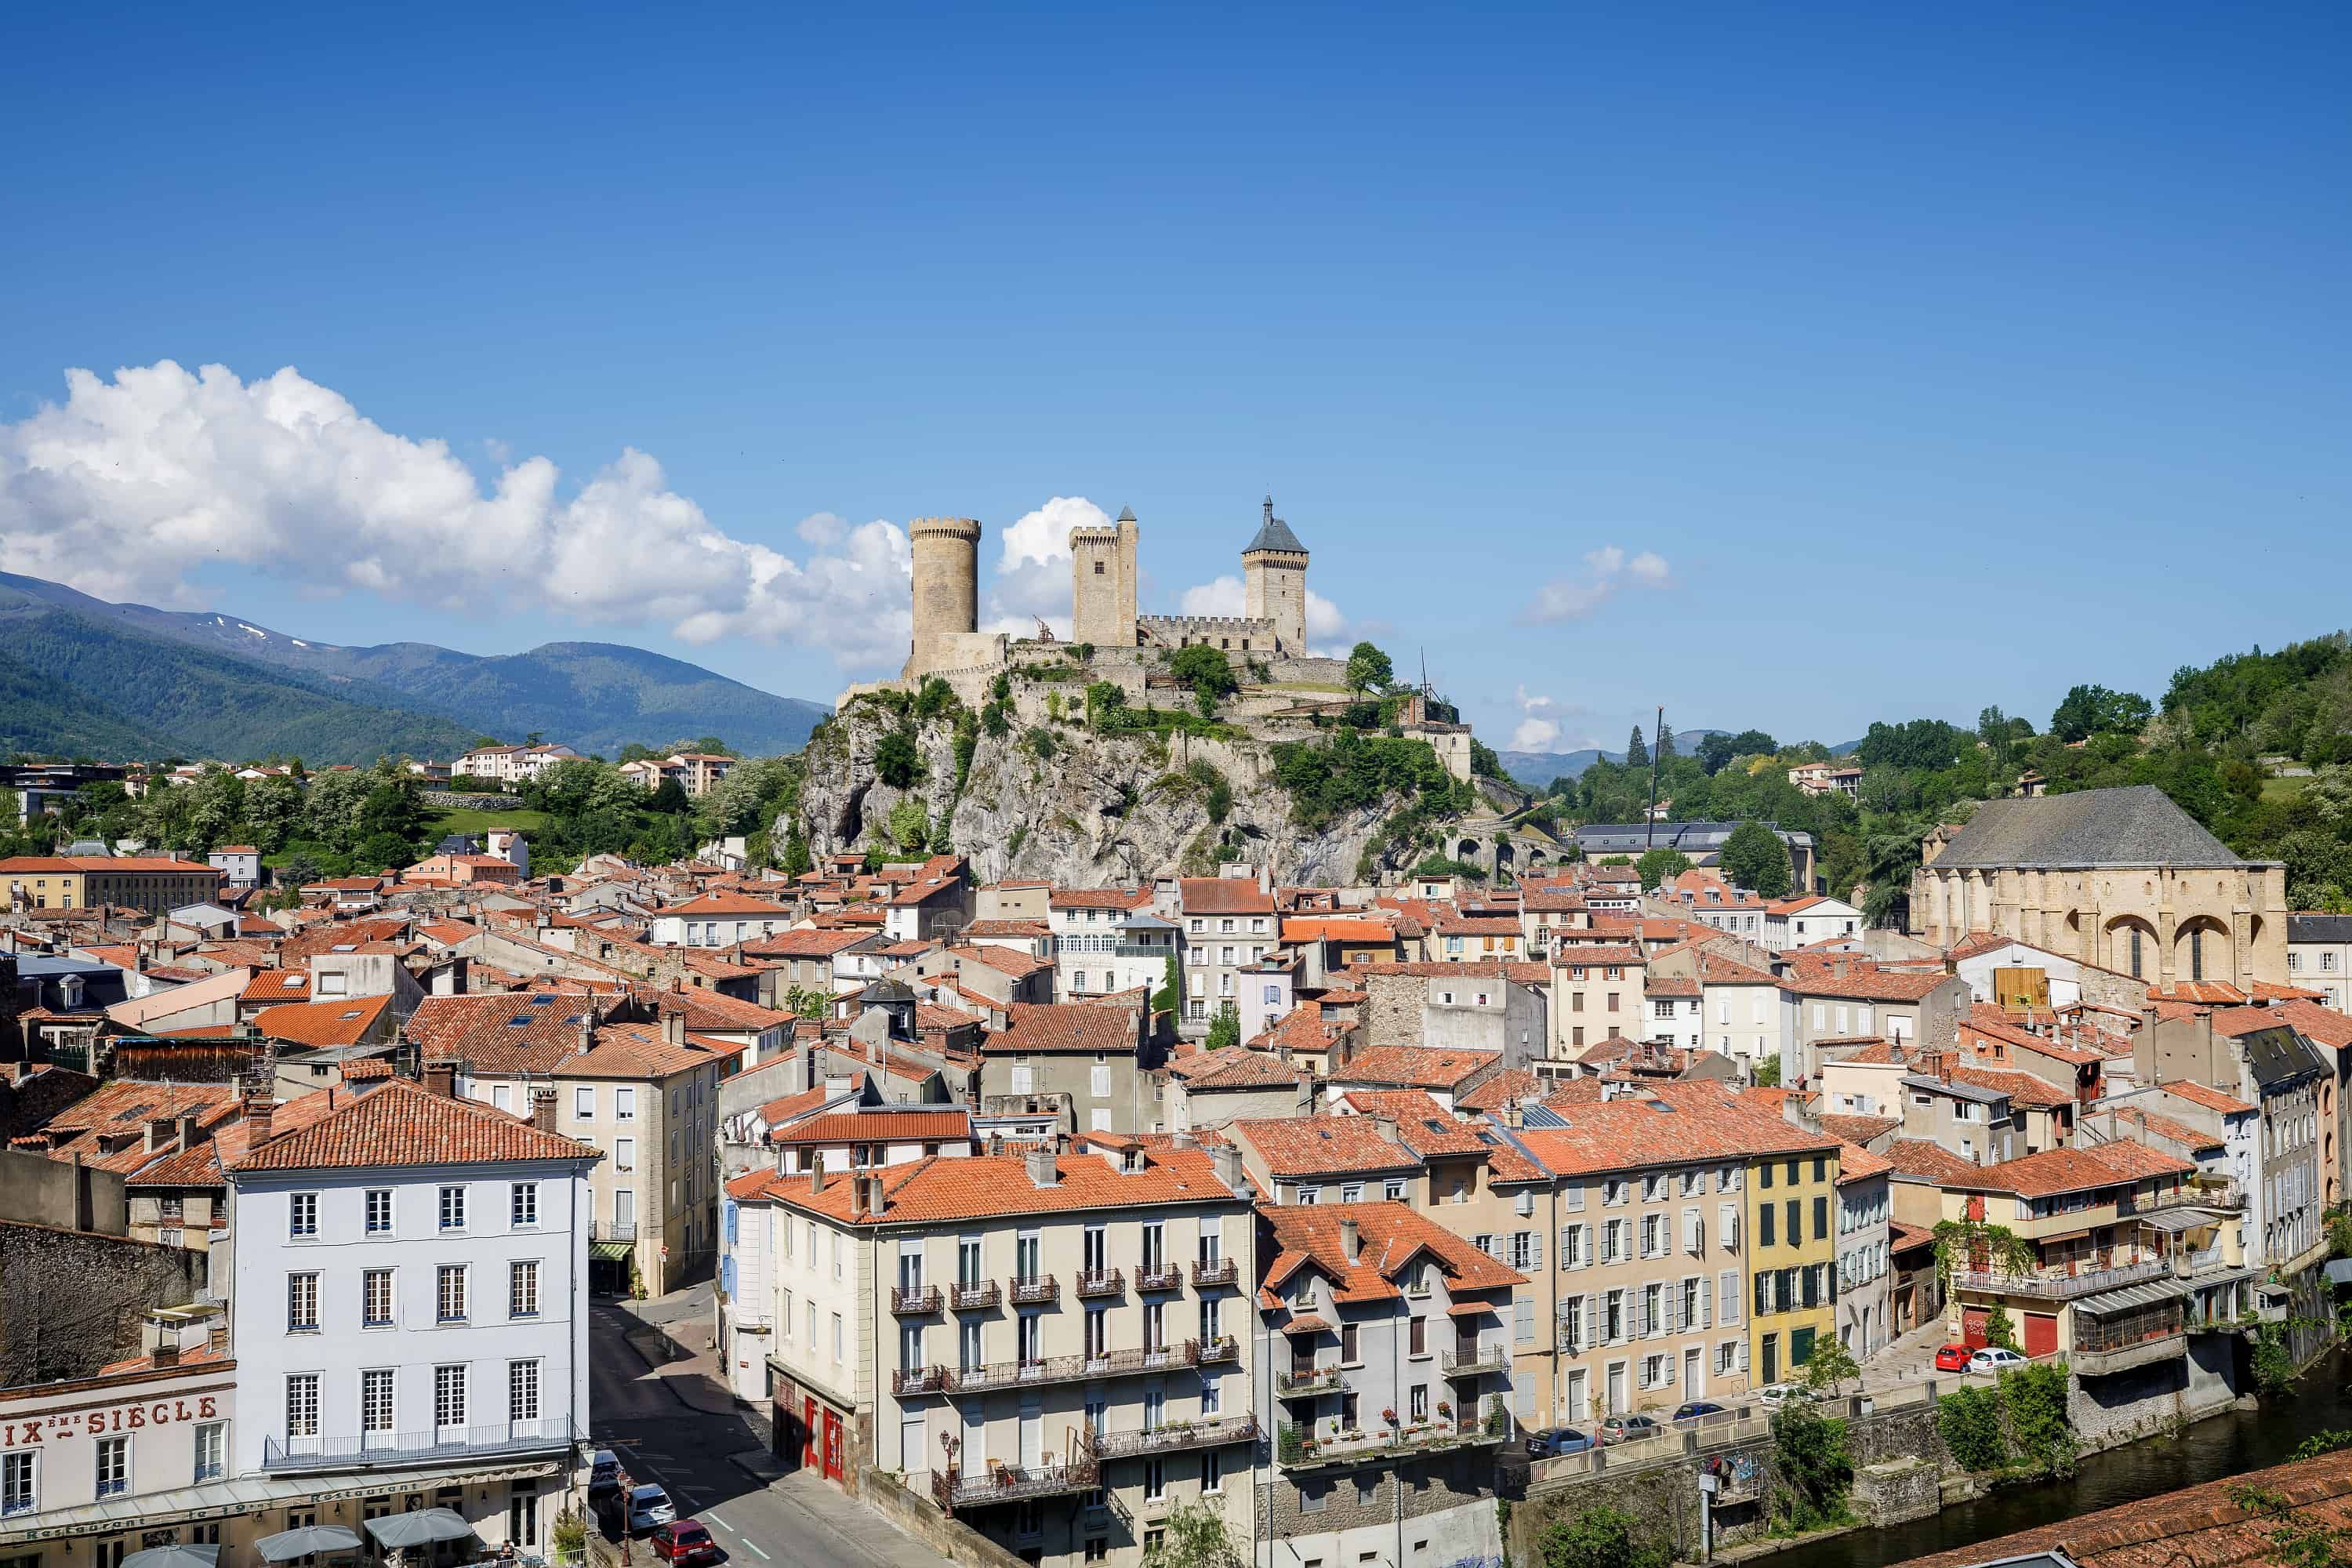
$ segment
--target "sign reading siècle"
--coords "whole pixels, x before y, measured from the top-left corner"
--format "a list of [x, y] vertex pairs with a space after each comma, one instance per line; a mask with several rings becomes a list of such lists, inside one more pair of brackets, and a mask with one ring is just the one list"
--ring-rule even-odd
[[92, 1437], [184, 1422], [218, 1419], [217, 1396], [201, 1395], [194, 1397], [136, 1403], [94, 1409], [65, 1412], [19, 1422], [0, 1422], [0, 1448], [36, 1445], [82, 1436]]

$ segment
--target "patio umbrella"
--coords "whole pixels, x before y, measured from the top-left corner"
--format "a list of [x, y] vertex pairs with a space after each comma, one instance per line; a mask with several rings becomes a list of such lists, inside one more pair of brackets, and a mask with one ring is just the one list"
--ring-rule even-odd
[[218, 1545], [173, 1545], [148, 1549], [131, 1553], [122, 1559], [122, 1568], [216, 1568], [220, 1552]]
[[359, 1536], [346, 1527], [331, 1525], [313, 1525], [289, 1530], [262, 1538], [255, 1545], [266, 1562], [278, 1563], [314, 1554], [356, 1552], [362, 1545]]
[[[381, 1546], [389, 1549], [405, 1549], [444, 1541], [458, 1540], [473, 1535], [473, 1527], [453, 1510], [439, 1507], [379, 1517], [366, 1521], [366, 1529]], [[158, 1564], [155, 1568], [194, 1568], [186, 1564]]]

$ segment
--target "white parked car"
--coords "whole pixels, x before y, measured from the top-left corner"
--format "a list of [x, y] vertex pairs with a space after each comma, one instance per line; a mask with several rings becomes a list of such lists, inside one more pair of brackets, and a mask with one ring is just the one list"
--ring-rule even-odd
[[1780, 1383], [1769, 1385], [1758, 1391], [1758, 1397], [1769, 1410], [1777, 1410], [1784, 1404], [1811, 1400], [1814, 1396], [1808, 1386], [1793, 1383]]
[[2005, 1370], [2028, 1364], [2027, 1359], [2015, 1351], [1995, 1346], [1985, 1346], [1977, 1350], [1970, 1359], [1968, 1371], [1974, 1373], [1997, 1374]]

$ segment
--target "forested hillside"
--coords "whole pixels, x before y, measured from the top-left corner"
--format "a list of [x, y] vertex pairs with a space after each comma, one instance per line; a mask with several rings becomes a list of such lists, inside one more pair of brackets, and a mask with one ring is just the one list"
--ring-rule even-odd
[[[1832, 892], [1864, 882], [1873, 913], [1890, 913], [1906, 892], [1924, 834], [1938, 821], [1964, 821], [1979, 801], [2015, 792], [2021, 774], [2039, 773], [2051, 793], [2125, 784], [2155, 784], [2240, 854], [2287, 864], [2290, 903], [2303, 909], [2352, 909], [2352, 638], [2337, 633], [2265, 654], [2261, 649], [2178, 670], [2161, 701], [2091, 684], [2073, 688], [2044, 726], [1987, 706], [1972, 730], [1931, 718], [1873, 724], [1850, 761], [1864, 767], [1859, 800], [1804, 795], [1787, 780], [1790, 766], [1830, 757], [1819, 743], [1782, 745], [1759, 731], [1706, 738], [1696, 753], [1660, 759], [1658, 793], [1677, 820], [1766, 820], [1813, 832], [1821, 841], [1821, 869]], [[1639, 752], [1623, 764], [1604, 760], [1550, 790], [1561, 816], [1575, 822], [1638, 822], [1648, 800], [1650, 757]]]

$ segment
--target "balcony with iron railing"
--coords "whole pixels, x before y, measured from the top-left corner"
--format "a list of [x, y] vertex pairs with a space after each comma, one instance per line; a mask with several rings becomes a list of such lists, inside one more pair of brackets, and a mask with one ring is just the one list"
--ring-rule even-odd
[[383, 1432], [347, 1437], [265, 1437], [263, 1469], [275, 1472], [301, 1471], [467, 1461], [561, 1450], [587, 1436], [566, 1419], [547, 1419], [410, 1432]]
[[1162, 1373], [1235, 1357], [1238, 1346], [1228, 1338], [1206, 1344], [1190, 1340], [1155, 1349], [1129, 1349], [958, 1367], [931, 1366], [902, 1370], [893, 1374], [893, 1393], [919, 1394], [978, 1392], [1084, 1381], [1110, 1376]]
[[1255, 1441], [1262, 1435], [1255, 1414], [1167, 1424], [1146, 1431], [1087, 1434], [1083, 1440], [1087, 1451], [1097, 1460], [1147, 1457], [1169, 1452]]
[[1196, 1289], [1232, 1285], [1237, 1282], [1238, 1271], [1235, 1259], [1220, 1258], [1215, 1259], [1197, 1259], [1192, 1264], [1192, 1280]]
[[1079, 1299], [1096, 1299], [1118, 1296], [1125, 1290], [1123, 1271], [1113, 1269], [1084, 1270], [1076, 1276], [1074, 1286], [1075, 1293]]
[[589, 1239], [593, 1242], [633, 1243], [637, 1239], [638, 1226], [635, 1221], [617, 1221], [591, 1219], [589, 1226]]
[[997, 1306], [1001, 1299], [1001, 1288], [993, 1279], [976, 1281], [951, 1283], [947, 1289], [948, 1303], [950, 1309], [960, 1310], [990, 1309]]
[[1508, 1436], [1510, 1419], [1498, 1409], [1486, 1418], [1441, 1419], [1403, 1425], [1382, 1431], [1321, 1439], [1305, 1437], [1286, 1427], [1277, 1447], [1277, 1461], [1286, 1468], [1297, 1469], [1357, 1464], [1406, 1453], [1501, 1444]]
[[1172, 1263], [1165, 1263], [1159, 1265], [1147, 1265], [1139, 1268], [1137, 1274], [1137, 1288], [1139, 1291], [1150, 1291], [1180, 1289], [1183, 1284], [1184, 1274], [1181, 1266]]
[[1447, 1377], [1473, 1377], [1502, 1373], [1505, 1367], [1506, 1352], [1500, 1345], [1468, 1345], [1441, 1353], [1441, 1365]]
[[1010, 1300], [1015, 1305], [1052, 1304], [1058, 1300], [1058, 1285], [1055, 1276], [1045, 1275], [1013, 1279], [1010, 1283], [1008, 1293]]
[[932, 1493], [942, 1511], [1090, 1491], [1098, 1484], [1099, 1468], [1092, 1458], [1081, 1458], [1065, 1464], [1043, 1464], [1032, 1467], [994, 1466], [972, 1475], [958, 1470], [932, 1473]]
[[893, 1286], [890, 1293], [891, 1311], [897, 1315], [922, 1315], [939, 1312], [941, 1306], [943, 1292], [936, 1286]]
[[1341, 1369], [1336, 1364], [1311, 1367], [1295, 1367], [1287, 1371], [1278, 1371], [1275, 1380], [1276, 1395], [1286, 1398], [1310, 1397], [1336, 1392], [1341, 1384]]
[[2074, 1272], [2063, 1268], [2042, 1268], [2013, 1273], [1991, 1268], [1954, 1268], [1949, 1276], [1952, 1290], [2058, 1300], [2071, 1300], [2168, 1276], [2171, 1266], [2159, 1258]]
[[1213, 1364], [1236, 1363], [1239, 1358], [1239, 1342], [1234, 1336], [1220, 1334], [1197, 1341], [1197, 1362], [1202, 1364]]

